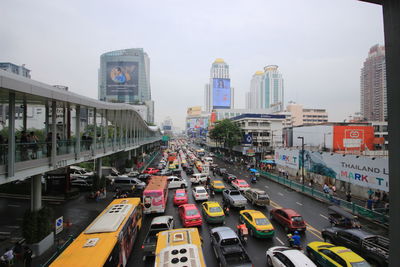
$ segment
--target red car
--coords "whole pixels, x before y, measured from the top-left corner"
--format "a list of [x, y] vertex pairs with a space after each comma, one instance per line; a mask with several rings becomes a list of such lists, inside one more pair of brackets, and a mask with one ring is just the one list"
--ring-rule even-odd
[[275, 209], [271, 210], [270, 215], [271, 220], [275, 220], [276, 221], [283, 226], [286, 232], [300, 231], [305, 232], [306, 230], [306, 223], [301, 215], [294, 210], [292, 209], [286, 208], [282, 208], [280, 209]]
[[177, 189], [175, 192], [173, 200], [174, 205], [178, 205], [187, 204], [188, 202], [188, 197], [187, 193], [185, 189]]
[[249, 184], [244, 180], [240, 179], [236, 179], [232, 181], [231, 184], [234, 188], [240, 191], [242, 191], [246, 190], [250, 188]]
[[143, 173], [153, 175], [159, 172], [159, 170], [155, 168], [148, 168], [144, 171], [143, 172]]
[[184, 227], [202, 226], [202, 218], [200, 213], [198, 209], [195, 204], [184, 204], [180, 206], [179, 205], [178, 212], [179, 210], [179, 215], [181, 219], [183, 226]]

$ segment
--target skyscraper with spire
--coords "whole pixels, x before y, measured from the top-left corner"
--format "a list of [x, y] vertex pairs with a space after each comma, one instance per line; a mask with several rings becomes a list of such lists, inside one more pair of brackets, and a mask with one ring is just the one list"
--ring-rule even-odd
[[205, 85], [205, 91], [204, 98], [205, 103], [204, 106], [206, 112], [210, 112], [214, 109], [230, 109], [234, 107], [234, 90], [231, 86], [231, 82], [229, 74], [229, 66], [222, 58], [217, 58], [212, 64], [210, 71], [210, 79], [209, 83]]

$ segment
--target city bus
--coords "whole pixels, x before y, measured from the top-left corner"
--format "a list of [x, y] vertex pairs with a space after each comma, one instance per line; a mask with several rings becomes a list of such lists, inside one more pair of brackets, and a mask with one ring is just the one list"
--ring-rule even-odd
[[157, 241], [156, 250], [155, 267], [174, 266], [202, 267], [206, 266], [202, 249], [202, 241], [197, 228], [183, 228], [179, 229], [176, 229], [159, 232]]
[[113, 200], [107, 207], [52, 263], [50, 267], [59, 267], [72, 266], [76, 267], [97, 266], [126, 266], [128, 260], [138, 233], [142, 225], [142, 207], [140, 198], [122, 198]]
[[143, 192], [143, 201], [144, 211], [142, 211], [146, 214], [155, 213], [164, 213], [166, 207], [168, 195], [168, 183], [167, 176], [152, 176], [148, 184]]

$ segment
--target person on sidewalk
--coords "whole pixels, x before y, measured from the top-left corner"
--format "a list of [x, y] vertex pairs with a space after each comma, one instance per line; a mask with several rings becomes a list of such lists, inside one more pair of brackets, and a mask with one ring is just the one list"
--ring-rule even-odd
[[350, 191], [347, 191], [346, 194], [346, 201], [349, 202], [353, 202], [351, 200], [352, 196]]
[[366, 206], [367, 209], [372, 210], [373, 206], [373, 200], [371, 195], [370, 195], [367, 201]]
[[24, 255], [23, 259], [24, 263], [24, 267], [31, 267], [32, 261], [32, 256], [33, 252], [32, 251], [28, 246], [24, 246]]

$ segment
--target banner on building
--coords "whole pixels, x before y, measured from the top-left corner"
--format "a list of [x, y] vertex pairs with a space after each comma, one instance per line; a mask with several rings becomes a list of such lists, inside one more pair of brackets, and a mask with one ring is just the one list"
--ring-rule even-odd
[[[368, 188], [389, 191], [389, 179], [388, 158], [376, 158], [353, 155], [345, 155], [336, 153], [318, 152], [304, 150], [304, 165], [305, 171], [322, 175]], [[289, 149], [275, 149], [275, 161], [277, 165], [298, 170], [302, 167], [302, 163], [301, 150]]]
[[107, 76], [106, 83], [106, 87], [107, 95], [129, 95], [133, 98], [138, 96], [138, 62], [107, 62], [106, 66]]

